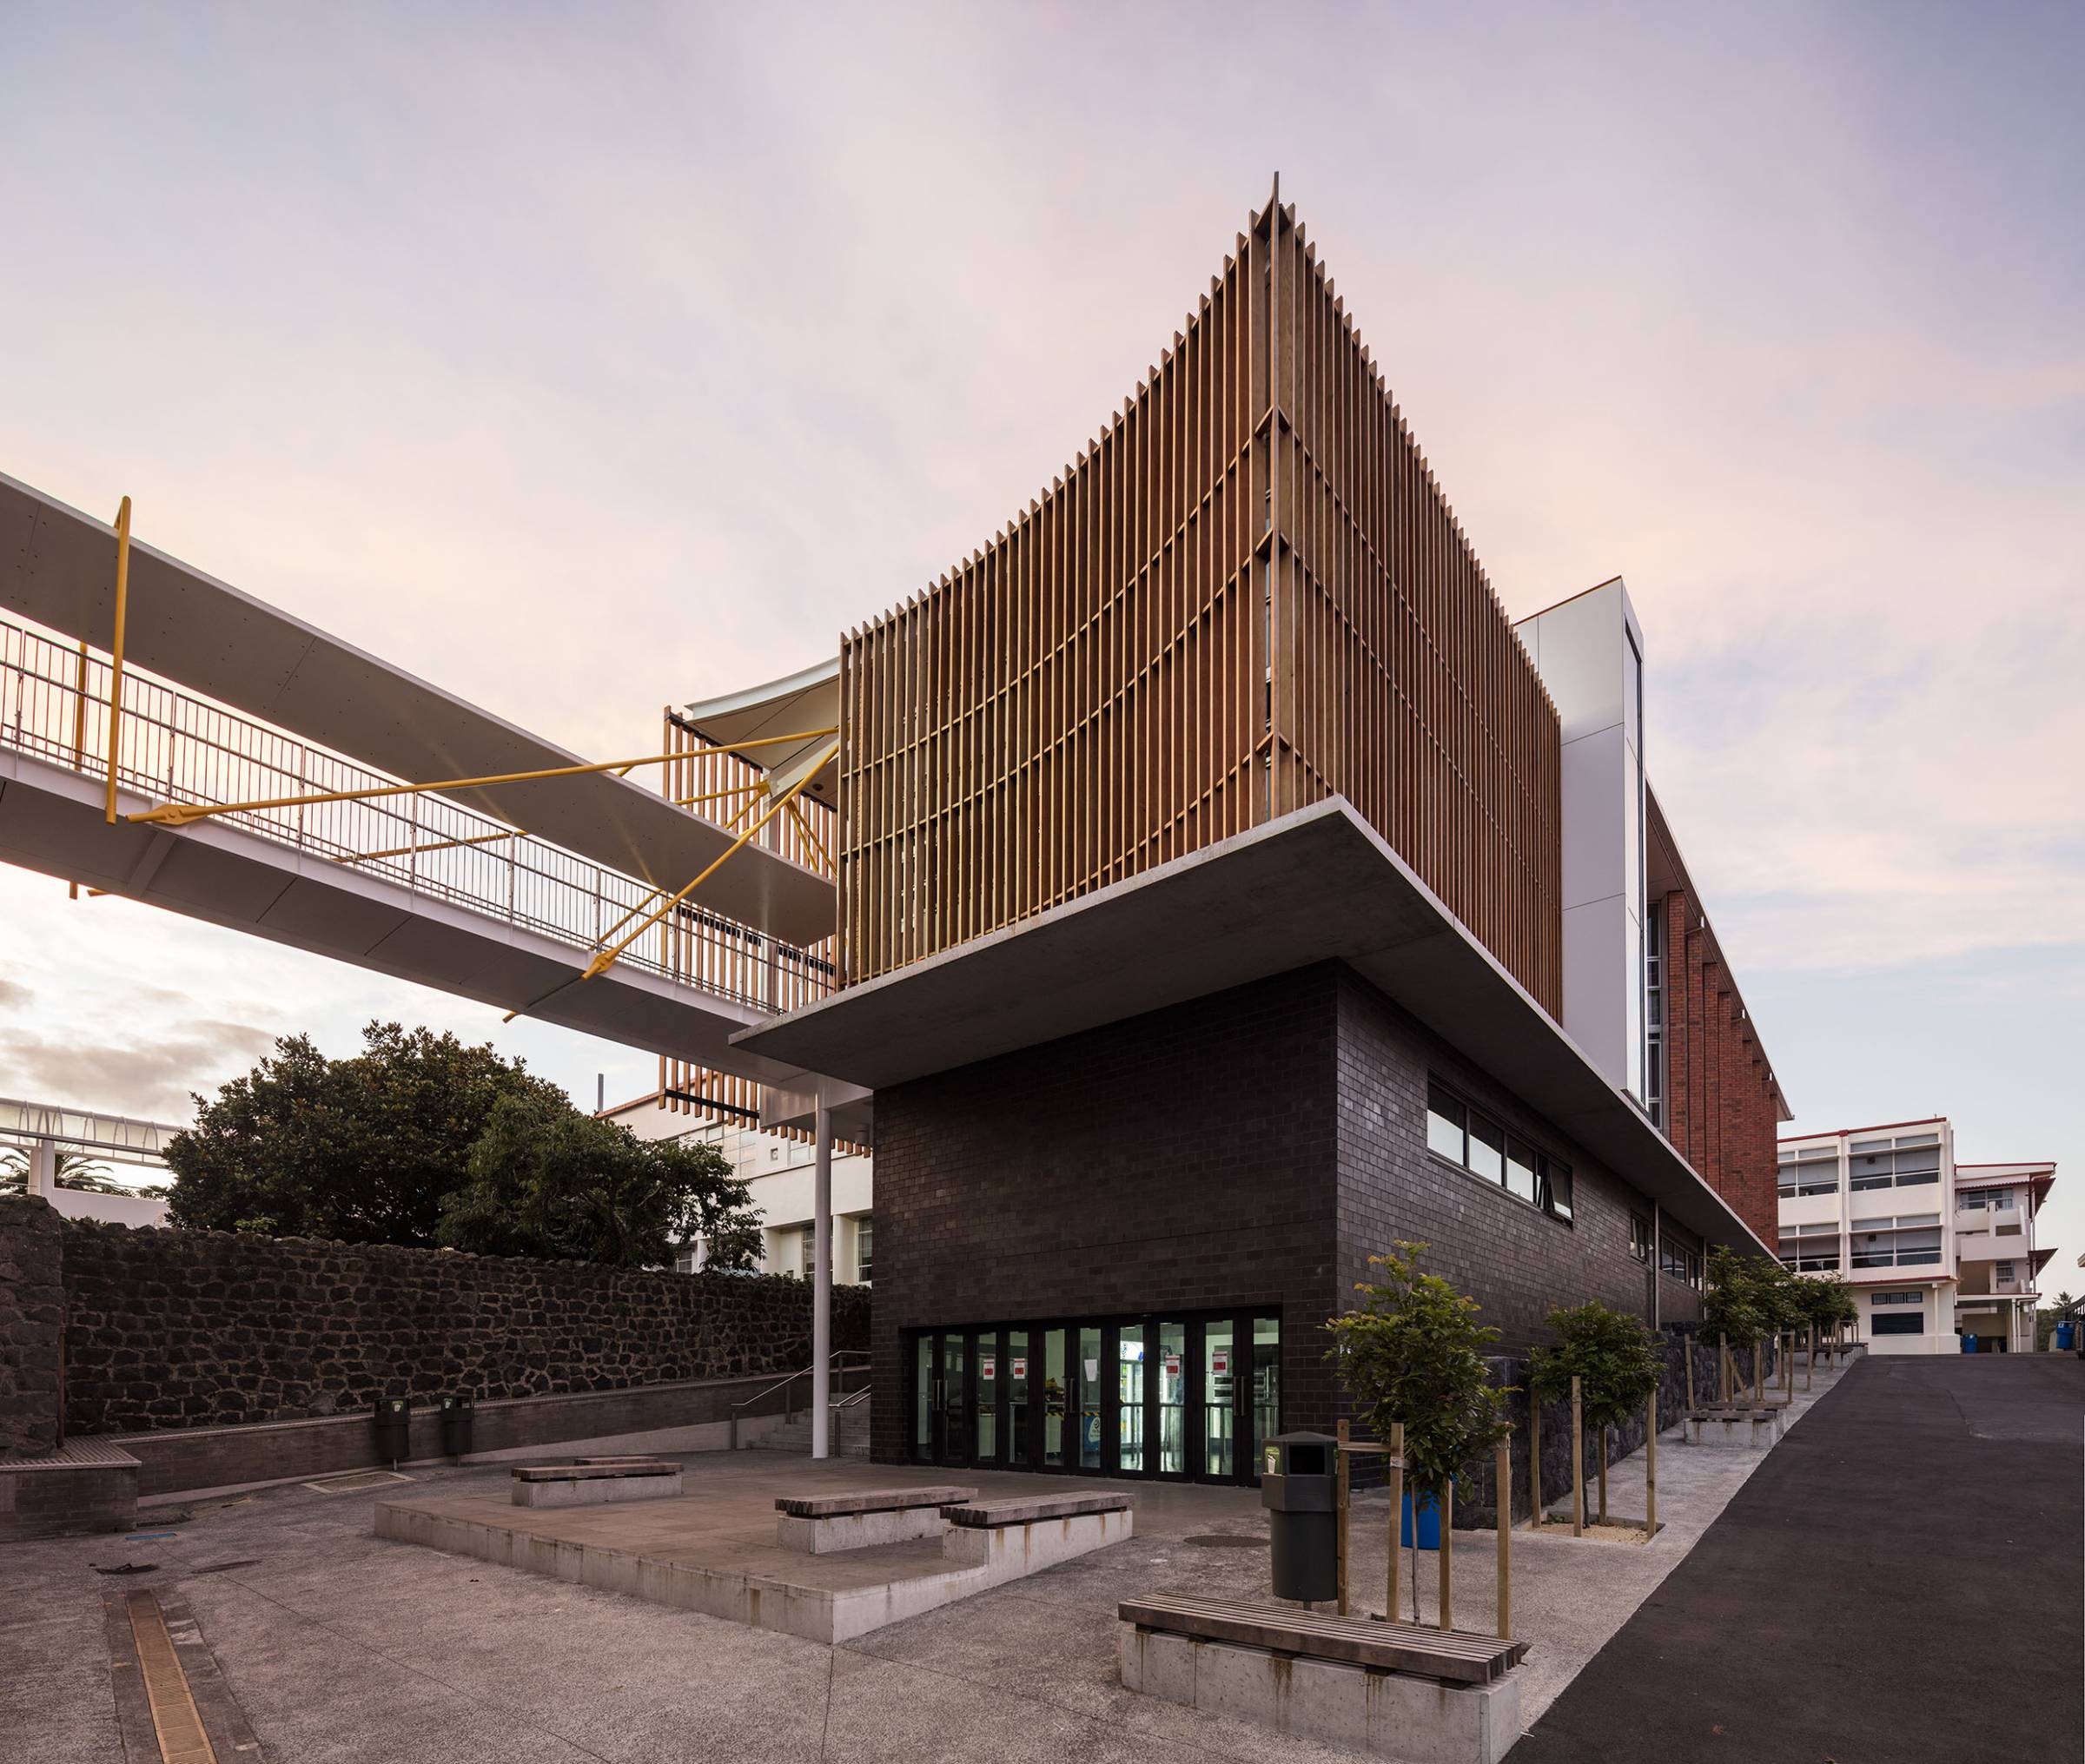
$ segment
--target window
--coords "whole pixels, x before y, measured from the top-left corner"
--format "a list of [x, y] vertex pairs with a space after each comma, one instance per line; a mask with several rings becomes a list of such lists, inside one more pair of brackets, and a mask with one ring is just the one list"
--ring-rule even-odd
[[1871, 1303], [1873, 1306], [1910, 1305], [1923, 1305], [1925, 1294], [1923, 1290], [1877, 1292], [1871, 1296]]
[[1923, 1265], [1936, 1265], [1942, 1259], [1941, 1233], [1936, 1213], [1859, 1219], [1852, 1222], [1851, 1265], [1853, 1268]]
[[1503, 1183], [1505, 1170], [1505, 1133], [1496, 1123], [1473, 1111], [1469, 1121], [1467, 1165], [1473, 1173], [1492, 1181]]
[[1938, 1183], [1940, 1149], [1936, 1133], [1898, 1135], [1895, 1140], [1877, 1139], [1854, 1141], [1850, 1147], [1850, 1187], [1857, 1191], [1870, 1191], [1894, 1186], [1905, 1187]]
[[1464, 1161], [1466, 1113], [1464, 1104], [1436, 1086], [1429, 1086], [1427, 1140], [1429, 1149], [1460, 1164]]
[[1996, 1279], [2000, 1282], [2010, 1282], [2016, 1279], [2016, 1264], [2009, 1260], [2000, 1260], [1996, 1265]]
[[1784, 1161], [1778, 1166], [1777, 1180], [1781, 1199], [1836, 1193], [1839, 1186], [1837, 1153], [1834, 1146], [1799, 1152], [1794, 1159]]
[[2009, 1210], [2014, 1205], [2011, 1188], [1996, 1188], [1987, 1190], [1965, 1192], [1958, 1198], [1958, 1206], [1964, 1210]]
[[1702, 1260], [1699, 1252], [1675, 1241], [1668, 1233], [1660, 1244], [1660, 1270], [1663, 1274], [1696, 1290], [1699, 1290], [1702, 1283]]
[[1875, 1336], [1893, 1335], [1922, 1335], [1925, 1332], [1925, 1321], [1923, 1312], [1916, 1313], [1872, 1315], [1870, 1320], [1871, 1334]]
[[1645, 1100], [1652, 1124], [1664, 1128], [1665, 1100], [1663, 1036], [1664, 903], [1662, 900], [1651, 905], [1645, 922], [1645, 1008], [1646, 1013]]
[[1836, 1220], [1816, 1224], [1781, 1227], [1778, 1258], [1786, 1266], [1804, 1272], [1837, 1272], [1840, 1265], [1839, 1228]]
[[1429, 1082], [1427, 1112], [1427, 1148], [1568, 1224], [1574, 1215], [1570, 1169], [1506, 1132], [1494, 1119], [1463, 1101], [1437, 1082]]
[[799, 1229], [799, 1266], [804, 1278], [810, 1279], [816, 1276], [816, 1239], [815, 1223], [803, 1225]]
[[1507, 1143], [1506, 1187], [1517, 1197], [1532, 1204], [1539, 1204], [1540, 1180], [1539, 1174], [1540, 1161], [1539, 1154], [1523, 1140], [1510, 1137]]
[[858, 1220], [857, 1229], [857, 1281], [861, 1284], [870, 1284], [872, 1280], [873, 1240], [873, 1215], [865, 1213]]
[[1639, 1216], [1632, 1215], [1630, 1222], [1631, 1252], [1636, 1259], [1648, 1265], [1651, 1252], [1651, 1233], [1650, 1223]]

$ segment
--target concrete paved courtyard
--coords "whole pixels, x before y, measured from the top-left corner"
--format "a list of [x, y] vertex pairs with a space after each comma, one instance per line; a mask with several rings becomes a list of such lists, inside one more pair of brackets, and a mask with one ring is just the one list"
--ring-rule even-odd
[[[1319, 1761], [1346, 1755], [1122, 1690], [1115, 1667], [1115, 1604], [1135, 1592], [1264, 1597], [1266, 1523], [1252, 1490], [1135, 1484], [1137, 1535], [1130, 1541], [834, 1648], [373, 1536], [373, 1506], [409, 1487], [393, 1483], [362, 1492], [324, 1496], [300, 1486], [148, 1511], [138, 1538], [76, 1538], [0, 1550], [0, 1754], [67, 1763], [152, 1755], [122, 1748], [103, 1600], [142, 1587], [181, 1602], [267, 1759], [310, 1761], [1062, 1759]], [[1857, 1364], [1766, 1457], [1660, 1444], [1660, 1539], [1648, 1547], [1515, 1535], [1516, 1630], [1532, 1641], [1522, 1708], [1534, 1729], [1516, 1758], [1681, 1758], [1698, 1714], [1691, 1686], [1725, 1658], [1745, 1683], [1755, 1615], [1732, 1609], [1727, 1588], [1781, 1587], [1798, 1567], [1775, 1556], [1771, 1574], [1744, 1565], [1772, 1539], [1727, 1542], [1744, 1514], [1784, 1512], [1790, 1470], [1925, 1451], [1934, 1433], [1923, 1377], [1966, 1384], [1944, 1399], [1949, 1417], [1980, 1405], [1972, 1457], [1954, 1475], [2005, 1484], [2014, 1450], [2046, 1451], [2085, 1369], [2068, 1361]], [[752, 1512], [778, 1491], [951, 1478], [853, 1462], [820, 1467], [788, 1454], [758, 1450], [690, 1457], [687, 1483], [732, 1511]], [[1804, 1667], [1803, 1710], [1854, 1708], [1902, 1669], [1907, 1636], [1863, 1618], [1851, 1601]], [[2068, 1514], [2021, 1516], [2068, 1532], [2068, 1601], [2043, 1601], [2047, 1648], [2076, 1661], [2077, 1406], [2068, 1410]], [[1950, 1566], [1949, 1608], [1973, 1596], [2010, 1605], [2020, 1564], [1995, 1543]], [[1458, 1536], [1458, 1616], [1466, 1628], [1487, 1629], [1492, 1616], [1491, 1534]], [[1360, 1608], [1380, 1608], [1387, 1513], [1378, 1497], [1356, 1510], [1354, 1582]], [[411, 1488], [444, 1498], [504, 1495], [506, 1466], [414, 1471]], [[1638, 1685], [1631, 1712], [1650, 1748], [1632, 1754], [1583, 1727], [1618, 1697], [1616, 1671]], [[1849, 1548], [1884, 1555], [1889, 1513], [1864, 1498], [1843, 1504]], [[976, 1471], [956, 1478], [993, 1496], [1091, 1485]], [[1611, 1501], [1617, 1513], [1641, 1513], [1641, 1457], [1612, 1472]], [[1854, 1761], [1927, 1754], [1850, 1747], [1813, 1754]], [[1950, 1654], [1949, 1624], [1923, 1623], [1923, 1647]], [[156, 1564], [150, 1573], [104, 1578], [92, 1569], [128, 1562]], [[1866, 1442], [1851, 1461], [1837, 1438], [1842, 1415]], [[1434, 1568], [1422, 1556], [1425, 1609], [1431, 1615]], [[1722, 1756], [1812, 1756], [1770, 1747]], [[1724, 1565], [1697, 1585], [1700, 1562]]]

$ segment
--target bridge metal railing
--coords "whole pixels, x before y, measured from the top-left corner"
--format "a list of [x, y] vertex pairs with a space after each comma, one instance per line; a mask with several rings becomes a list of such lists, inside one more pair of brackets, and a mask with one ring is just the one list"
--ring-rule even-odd
[[[659, 896], [650, 886], [431, 793], [241, 811], [222, 819], [276, 843], [592, 953], [621, 933]], [[222, 805], [274, 797], [369, 790], [404, 783], [125, 665], [116, 768], [118, 783], [159, 800]], [[110, 666], [107, 657], [22, 624], [0, 618], [0, 745], [99, 780], [106, 770]], [[645, 931], [620, 956], [621, 962], [754, 1008], [774, 1011], [830, 991], [830, 968], [822, 958], [781, 945], [769, 964], [764, 934], [689, 905]]]

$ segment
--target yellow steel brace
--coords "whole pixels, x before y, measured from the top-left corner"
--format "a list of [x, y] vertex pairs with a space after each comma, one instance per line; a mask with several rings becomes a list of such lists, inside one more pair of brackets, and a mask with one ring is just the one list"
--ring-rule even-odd
[[836, 743], [807, 772], [725, 851], [613, 946], [595, 955], [582, 978], [591, 979], [606, 971], [631, 943], [669, 913], [784, 810], [839, 750]]

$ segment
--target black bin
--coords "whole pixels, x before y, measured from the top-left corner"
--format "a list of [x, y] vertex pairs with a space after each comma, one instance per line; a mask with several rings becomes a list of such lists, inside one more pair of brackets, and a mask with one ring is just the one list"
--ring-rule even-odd
[[382, 1397], [374, 1400], [375, 1456], [380, 1462], [395, 1463], [409, 1458], [409, 1398], [405, 1397]]
[[1335, 1599], [1338, 1594], [1336, 1480], [1338, 1441], [1332, 1437], [1307, 1430], [1277, 1436], [1265, 1442], [1261, 1483], [1262, 1507], [1268, 1511], [1272, 1545], [1273, 1593], [1278, 1598], [1306, 1602]]
[[473, 1400], [468, 1396], [449, 1395], [440, 1397], [438, 1404], [441, 1451], [447, 1456], [460, 1457], [472, 1450], [473, 1412]]

